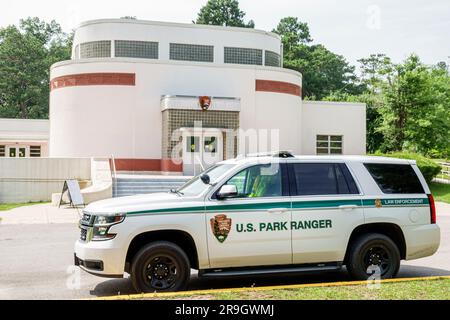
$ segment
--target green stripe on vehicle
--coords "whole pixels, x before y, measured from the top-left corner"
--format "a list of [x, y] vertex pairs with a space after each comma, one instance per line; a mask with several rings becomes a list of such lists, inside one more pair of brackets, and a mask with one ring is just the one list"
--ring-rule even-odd
[[[196, 213], [206, 211], [206, 212], [229, 211], [258, 211], [276, 208], [308, 209], [314, 209], [327, 208], [332, 209], [344, 205], [351, 205], [369, 207], [375, 207], [375, 202], [379, 199], [365, 199], [361, 200], [355, 199], [350, 200], [333, 200], [297, 201], [293, 201], [291, 207], [291, 202], [264, 202], [254, 203], [234, 204], [216, 205], [187, 207], [180, 207], [131, 212], [127, 213], [131, 215], [156, 214], [161, 213]], [[419, 206], [428, 205], [429, 203], [428, 198], [403, 198], [401, 199], [380, 199], [382, 206]]]
[[335, 208], [344, 205], [353, 205], [360, 206], [362, 205], [361, 200], [356, 199], [354, 200], [337, 200], [315, 201], [293, 201], [292, 204], [292, 208], [295, 209], [299, 209], [320, 208]]
[[[396, 198], [392, 199], [380, 199], [382, 207], [383, 206], [418, 206], [429, 205], [429, 201], [428, 198]], [[363, 202], [363, 206], [369, 206], [367, 207], [375, 206], [375, 201], [378, 199], [364, 199]]]

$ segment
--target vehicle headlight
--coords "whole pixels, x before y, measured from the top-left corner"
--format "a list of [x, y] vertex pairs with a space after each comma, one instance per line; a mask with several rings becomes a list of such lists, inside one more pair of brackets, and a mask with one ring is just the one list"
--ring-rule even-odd
[[94, 221], [92, 239], [94, 241], [100, 241], [113, 239], [117, 235], [109, 232], [111, 226], [118, 224], [124, 221], [126, 214], [116, 214], [114, 215], [96, 215]]

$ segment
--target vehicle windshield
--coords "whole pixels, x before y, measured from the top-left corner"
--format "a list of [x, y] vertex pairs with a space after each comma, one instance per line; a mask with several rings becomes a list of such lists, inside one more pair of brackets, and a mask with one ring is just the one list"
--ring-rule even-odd
[[204, 174], [208, 174], [210, 178], [210, 182], [213, 184], [219, 178], [228, 171], [236, 165], [233, 164], [219, 164], [209, 168], [199, 175], [193, 178], [180, 188], [176, 191], [179, 193], [186, 196], [195, 196], [201, 194], [211, 186], [206, 184], [199, 178]]

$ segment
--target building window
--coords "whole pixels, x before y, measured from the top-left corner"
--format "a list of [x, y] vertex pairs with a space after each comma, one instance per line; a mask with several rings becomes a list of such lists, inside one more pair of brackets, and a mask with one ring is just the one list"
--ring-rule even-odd
[[30, 157], [41, 157], [41, 146], [30, 146]]
[[82, 43], [80, 46], [80, 58], [82, 59], [95, 58], [107, 58], [111, 57], [111, 41], [96, 41], [92, 42]]
[[5, 153], [6, 153], [5, 151], [6, 149], [5, 145], [0, 145], [0, 157], [5, 157]]
[[75, 57], [73, 58], [78, 59], [80, 58], [80, 47], [78, 44], [75, 48]]
[[280, 55], [275, 52], [274, 52], [267, 50], [265, 52], [265, 66], [281, 67], [281, 62]]
[[135, 41], [117, 40], [115, 42], [115, 57], [143, 58], [146, 59], [158, 59], [158, 42]]
[[214, 62], [214, 47], [207, 45], [182, 44], [175, 43], [170, 43], [170, 59], [173, 60], [189, 61], [204, 62]]
[[343, 149], [343, 136], [335, 135], [317, 135], [316, 144], [316, 151], [317, 155], [343, 154], [342, 153]]
[[258, 49], [243, 48], [231, 47], [224, 47], [224, 63], [238, 64], [257, 65], [262, 65], [262, 50]]

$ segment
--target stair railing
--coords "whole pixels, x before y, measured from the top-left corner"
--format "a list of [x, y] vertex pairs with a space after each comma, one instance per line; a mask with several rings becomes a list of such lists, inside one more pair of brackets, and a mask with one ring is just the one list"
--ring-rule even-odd
[[110, 166], [112, 182], [113, 197], [114, 199], [117, 195], [117, 186], [116, 171], [115, 160], [114, 155], [111, 155], [111, 166]]

